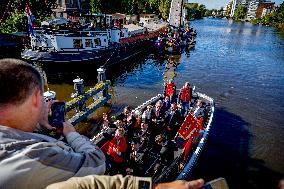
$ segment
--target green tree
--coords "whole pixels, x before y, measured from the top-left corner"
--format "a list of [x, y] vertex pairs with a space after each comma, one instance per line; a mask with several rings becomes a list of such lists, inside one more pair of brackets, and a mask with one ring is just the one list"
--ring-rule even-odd
[[159, 11], [159, 0], [148, 0], [150, 8], [151, 13], [158, 13]]
[[100, 0], [90, 0], [91, 13], [97, 13], [101, 11], [101, 4]]
[[164, 19], [168, 19], [170, 11], [171, 5], [171, 0], [160, 0], [159, 8], [160, 16]]
[[133, 10], [134, 6], [134, 0], [122, 0], [121, 3], [121, 9], [122, 7], [121, 12], [124, 13], [129, 14], [133, 14], [134, 12], [134, 8]]
[[205, 14], [203, 15], [206, 17], [212, 16], [212, 10], [206, 10]]
[[1, 13], [7, 13], [3, 18], [5, 18], [1, 21], [0, 26], [0, 31], [5, 33], [9, 32], [26, 31], [26, 20], [25, 13], [26, 3], [28, 3], [31, 11], [37, 20], [38, 21], [34, 23], [39, 23], [50, 16], [52, 12], [52, 9], [56, 3], [56, 0], [28, 0], [30, 1], [24, 0], [15, 0], [11, 1], [11, 4], [8, 4], [9, 0], [2, 0], [4, 1], [1, 7], [2, 9]]
[[12, 33], [20, 31], [26, 31], [27, 29], [27, 22], [25, 14], [22, 12], [15, 12], [14, 14], [10, 14], [8, 18], [2, 23], [0, 27], [0, 31], [3, 33]]
[[[187, 18], [185, 19], [189, 20], [196, 19], [200, 19], [205, 16], [205, 14], [207, 10], [205, 6], [206, 5], [195, 3], [187, 3], [185, 6], [185, 7], [187, 11]], [[207, 13], [209, 13], [208, 11]]]
[[245, 6], [239, 5], [241, 6], [237, 6], [239, 7], [237, 8], [233, 17], [234, 20], [241, 20], [246, 18], [247, 12], [247, 8]]

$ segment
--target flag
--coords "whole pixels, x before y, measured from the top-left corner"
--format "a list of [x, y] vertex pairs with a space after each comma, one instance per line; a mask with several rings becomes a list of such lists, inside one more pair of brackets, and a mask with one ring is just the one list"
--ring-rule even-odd
[[193, 135], [196, 131], [198, 127], [198, 122], [197, 120], [192, 113], [189, 113], [182, 124], [179, 130], [175, 139], [176, 145], [177, 143], [178, 148], [182, 149], [191, 137], [195, 137]]
[[28, 23], [29, 31], [32, 35], [33, 36], [34, 36], [34, 32], [33, 27], [34, 29], [33, 22], [35, 19], [32, 13], [31, 12], [30, 8], [28, 4], [26, 4], [25, 12], [28, 20]]

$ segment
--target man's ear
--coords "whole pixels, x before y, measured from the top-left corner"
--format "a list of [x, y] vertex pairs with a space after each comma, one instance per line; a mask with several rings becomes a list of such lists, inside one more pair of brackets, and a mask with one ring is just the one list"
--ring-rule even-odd
[[32, 94], [32, 105], [37, 108], [40, 107], [41, 107], [42, 103], [42, 95], [40, 90], [39, 89], [35, 89]]

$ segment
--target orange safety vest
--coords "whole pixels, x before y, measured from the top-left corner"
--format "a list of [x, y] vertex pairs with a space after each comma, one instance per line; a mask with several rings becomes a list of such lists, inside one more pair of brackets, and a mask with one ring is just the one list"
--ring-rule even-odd
[[166, 95], [171, 96], [169, 97], [173, 96], [174, 91], [174, 87], [175, 87], [174, 83], [169, 83], [168, 85], [167, 83], [166, 90]]
[[187, 88], [183, 88], [181, 94], [180, 99], [184, 102], [189, 102], [191, 98], [190, 88], [186, 87]]

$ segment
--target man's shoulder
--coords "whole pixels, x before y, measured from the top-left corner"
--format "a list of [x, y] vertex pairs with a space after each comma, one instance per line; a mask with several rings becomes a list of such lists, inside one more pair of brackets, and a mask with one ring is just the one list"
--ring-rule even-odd
[[27, 132], [12, 128], [5, 126], [0, 125], [0, 143], [2, 143], [7, 140], [23, 141], [27, 140], [37, 142], [53, 142], [57, 141], [57, 140], [48, 136], [36, 133]]

